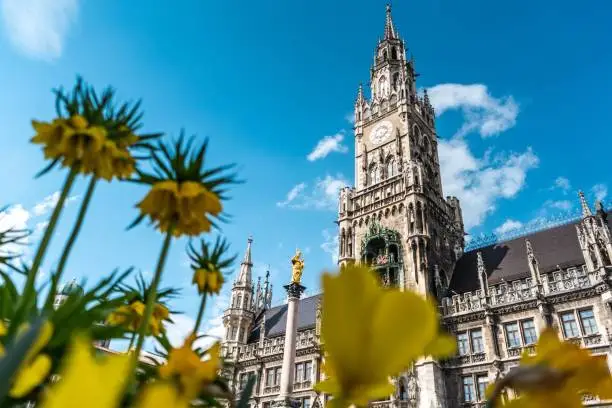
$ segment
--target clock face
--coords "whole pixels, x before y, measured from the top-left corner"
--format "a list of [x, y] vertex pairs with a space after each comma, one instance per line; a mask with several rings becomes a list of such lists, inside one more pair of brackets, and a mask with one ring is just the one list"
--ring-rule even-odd
[[375, 144], [379, 144], [385, 140], [390, 136], [392, 129], [392, 124], [386, 121], [381, 123], [380, 123], [373, 128], [370, 134], [370, 141]]

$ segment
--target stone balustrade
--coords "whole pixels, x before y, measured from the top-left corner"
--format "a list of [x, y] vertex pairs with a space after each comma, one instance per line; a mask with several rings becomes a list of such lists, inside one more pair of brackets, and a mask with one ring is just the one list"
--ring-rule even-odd
[[484, 310], [486, 306], [493, 308], [536, 299], [540, 289], [542, 296], [554, 295], [564, 292], [593, 287], [603, 281], [599, 270], [587, 271], [585, 265], [579, 267], [569, 268], [564, 271], [556, 271], [542, 275], [542, 284], [540, 288], [530, 278], [526, 278], [508, 282], [504, 282], [489, 286], [489, 296], [485, 296], [481, 290], [454, 295], [442, 299], [441, 311], [444, 316], [450, 316]]

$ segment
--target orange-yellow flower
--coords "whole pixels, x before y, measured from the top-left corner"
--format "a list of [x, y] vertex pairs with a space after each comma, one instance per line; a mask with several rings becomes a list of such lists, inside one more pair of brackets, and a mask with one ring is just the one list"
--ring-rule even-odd
[[525, 353], [521, 359], [521, 365], [516, 369], [509, 372], [499, 383], [492, 385], [491, 398], [495, 399], [504, 387], [510, 387], [520, 392], [521, 397], [509, 402], [513, 407], [532, 408], [547, 406], [565, 408], [582, 407], [581, 396], [586, 393], [597, 396], [603, 399], [612, 399], [612, 379], [605, 357], [591, 355], [588, 350], [582, 349], [573, 343], [560, 341], [559, 337], [553, 329], [549, 328], [543, 331], [536, 346], [536, 353], [533, 357]]
[[156, 382], [145, 386], [142, 393], [139, 398], [136, 408], [186, 408], [190, 407], [189, 400], [177, 390], [175, 386], [168, 382]]
[[203, 361], [201, 357], [192, 348], [196, 337], [192, 333], [186, 339], [183, 345], [179, 348], [174, 349], [170, 351], [166, 365], [160, 367], [159, 374], [162, 379], [176, 379], [180, 385], [184, 396], [188, 400], [195, 398], [204, 386], [215, 379], [218, 371], [221, 367], [220, 354], [219, 356], [220, 346], [217, 342], [206, 352], [208, 359]]
[[196, 285], [200, 294], [206, 293], [209, 294], [218, 294], [224, 282], [224, 278], [222, 273], [216, 269], [211, 269], [199, 268], [194, 271], [192, 283]]
[[148, 216], [162, 232], [167, 232], [172, 225], [173, 236], [187, 235], [194, 236], [210, 230], [211, 224], [208, 215], [217, 216], [223, 209], [218, 195], [210, 191], [201, 182], [187, 181], [179, 183], [169, 180], [155, 183], [142, 201], [137, 205], [143, 216]]
[[444, 357], [454, 353], [454, 343], [450, 337], [439, 333], [439, 328], [436, 307], [429, 301], [414, 292], [383, 289], [371, 270], [362, 266], [348, 266], [341, 269], [337, 275], [323, 274], [323, 292], [321, 333], [326, 353], [324, 369], [327, 378], [316, 386], [317, 390], [335, 396], [331, 402], [336, 407], [345, 407], [351, 405], [364, 406], [371, 400], [387, 396], [393, 392], [393, 387], [388, 378], [398, 374], [418, 358], [427, 355]]

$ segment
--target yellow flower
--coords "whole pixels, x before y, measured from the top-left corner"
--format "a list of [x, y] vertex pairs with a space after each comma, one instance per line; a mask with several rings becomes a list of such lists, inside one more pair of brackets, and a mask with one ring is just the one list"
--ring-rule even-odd
[[393, 387], [388, 378], [398, 374], [421, 356], [445, 357], [454, 352], [454, 345], [449, 336], [440, 335], [435, 305], [419, 295], [409, 291], [387, 290], [380, 287], [372, 271], [364, 266], [348, 266], [341, 269], [337, 275], [324, 274], [322, 279], [323, 291], [322, 320], [321, 328], [322, 338], [326, 352], [325, 371], [329, 378], [316, 385], [316, 390], [334, 395], [333, 403], [337, 406], [366, 405], [370, 400], [387, 396], [393, 392]]
[[2, 337], [6, 335], [8, 331], [8, 330], [5, 324], [1, 319], [0, 321], [0, 337]]
[[209, 359], [203, 362], [200, 356], [192, 349], [193, 343], [196, 339], [195, 335], [191, 334], [186, 339], [182, 347], [170, 351], [166, 365], [160, 367], [159, 372], [161, 378], [166, 379], [177, 379], [180, 385], [184, 395], [187, 400], [191, 400], [197, 396], [204, 385], [211, 382], [216, 378], [217, 372], [221, 367], [220, 354], [220, 347], [219, 343], [215, 343], [207, 352]]
[[223, 274], [218, 270], [214, 269], [214, 270], [199, 268], [194, 271], [192, 283], [198, 286], [198, 293], [218, 294], [224, 282]]
[[[39, 353], [49, 342], [53, 333], [53, 327], [50, 322], [45, 322], [42, 327], [38, 337], [28, 351], [13, 381], [9, 394], [13, 398], [21, 398], [25, 396], [45, 380], [49, 373], [51, 368], [51, 360], [49, 356]], [[18, 336], [24, 335], [29, 326], [24, 325], [19, 328]], [[4, 354], [4, 348], [0, 346], [0, 356]]]
[[146, 386], [143, 391], [136, 406], [138, 408], [188, 408], [190, 405], [189, 400], [179, 393], [177, 389], [172, 384], [165, 382], [161, 383], [154, 383]]
[[525, 353], [521, 359], [521, 365], [516, 369], [509, 372], [495, 387], [491, 398], [496, 398], [504, 387], [510, 387], [521, 392], [521, 397], [511, 402], [512, 406], [533, 408], [545, 406], [553, 406], [562, 408], [577, 407], [582, 407], [581, 394], [588, 393], [604, 399], [612, 399], [612, 380], [605, 356], [592, 356], [589, 351], [569, 342], [561, 342], [555, 330], [548, 328], [541, 334], [536, 347], [536, 353], [533, 357]]
[[[107, 318], [106, 323], [112, 326], [121, 326], [131, 331], [136, 332], [139, 328], [144, 315], [145, 305], [142, 301], [133, 301], [132, 303], [118, 307], [115, 311], [111, 312]], [[159, 335], [166, 330], [163, 325], [163, 321], [169, 319], [169, 312], [167, 308], [158, 303], [154, 305], [153, 312], [149, 322], [148, 332], [154, 336]]]
[[91, 343], [88, 338], [78, 337], [74, 342], [70, 351], [63, 363], [63, 367], [60, 373], [61, 380], [52, 386], [44, 396], [42, 401], [41, 408], [78, 408], [82, 407], [95, 408], [113, 408], [117, 407], [122, 397], [125, 381], [129, 378], [130, 362], [130, 357], [126, 355], [119, 355], [109, 356], [102, 360], [95, 359], [92, 353]]
[[59, 119], [55, 119], [51, 123], [35, 121], [32, 121], [32, 126], [36, 132], [35, 136], [31, 139], [32, 143], [44, 145], [43, 150], [45, 158], [50, 159], [56, 159], [61, 157], [62, 153], [61, 147], [65, 136], [67, 128], [65, 124], [65, 120]]
[[201, 183], [190, 181], [179, 183], [175, 181], [162, 181], [154, 184], [150, 191], [137, 206], [143, 216], [149, 216], [162, 232], [167, 232], [172, 224], [174, 236], [189, 235], [194, 236], [210, 230], [211, 222], [207, 217], [208, 213], [216, 217], [223, 209], [219, 198], [216, 194], [211, 192]]

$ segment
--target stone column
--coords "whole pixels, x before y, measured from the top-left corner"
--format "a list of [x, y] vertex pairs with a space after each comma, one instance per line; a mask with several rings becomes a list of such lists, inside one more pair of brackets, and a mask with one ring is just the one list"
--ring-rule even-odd
[[300, 297], [306, 288], [298, 283], [293, 282], [283, 287], [287, 290], [288, 298], [287, 321], [286, 325], [283, 361], [281, 372], [280, 389], [279, 396], [275, 402], [274, 406], [280, 408], [294, 407], [296, 405], [291, 397], [293, 389], [297, 326], [297, 319]]

